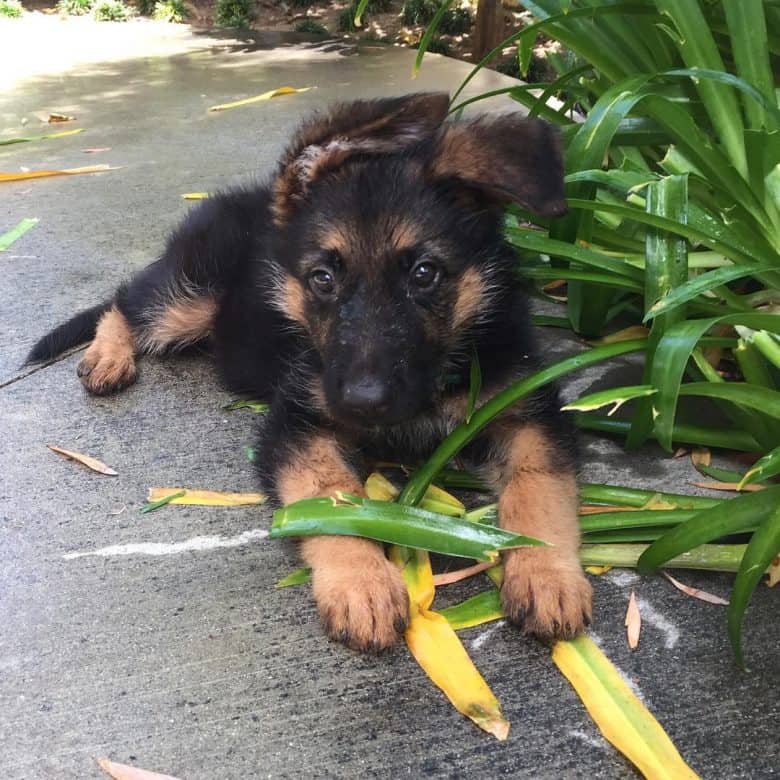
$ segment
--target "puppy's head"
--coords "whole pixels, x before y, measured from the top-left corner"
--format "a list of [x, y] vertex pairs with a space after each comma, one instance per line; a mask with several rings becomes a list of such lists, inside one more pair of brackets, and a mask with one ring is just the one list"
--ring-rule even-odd
[[307, 331], [320, 357], [322, 389], [328, 414], [345, 425], [373, 427], [393, 424], [412, 418], [434, 402], [444, 375], [468, 355], [470, 336], [490, 319], [508, 271], [501, 258], [500, 229], [503, 204], [514, 200], [543, 215], [556, 216], [565, 212], [561, 156], [555, 135], [545, 123], [509, 116], [443, 125], [447, 107], [446, 94], [425, 94], [396, 99], [346, 104], [306, 124], [282, 160], [273, 185], [275, 257], [280, 269], [275, 305]]

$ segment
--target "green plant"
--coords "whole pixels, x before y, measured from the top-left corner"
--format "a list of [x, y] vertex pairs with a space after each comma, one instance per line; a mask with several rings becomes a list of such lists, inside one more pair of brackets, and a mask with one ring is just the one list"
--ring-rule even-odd
[[186, 20], [188, 13], [182, 1], [183, 0], [159, 0], [154, 4], [153, 17], [156, 20], [177, 23], [181, 23]]
[[328, 31], [326, 27], [320, 23], [312, 19], [306, 19], [296, 24], [295, 29], [296, 32], [321, 35], [327, 35]]
[[457, 7], [459, 8], [450, 9], [444, 14], [438, 28], [441, 33], [452, 35], [461, 35], [467, 32], [471, 27], [473, 23], [473, 17], [471, 11], [468, 7]]
[[131, 15], [131, 9], [121, 0], [100, 0], [92, 6], [92, 12], [93, 18], [97, 21], [126, 21]]
[[11, 18], [17, 18], [22, 16], [23, 9], [20, 0], [0, 0], [0, 17]]
[[215, 8], [215, 21], [217, 25], [225, 27], [236, 27], [241, 28], [250, 26], [254, 16], [254, 8], [252, 0], [217, 0]]
[[[342, 10], [337, 17], [337, 29], [341, 32], [355, 32], [360, 28], [355, 24], [356, 6], [352, 5]], [[366, 16], [364, 13], [362, 16], [362, 21], [365, 22]]]
[[[529, 229], [534, 217], [518, 207], [509, 209], [506, 237], [524, 256], [517, 273], [535, 283], [564, 280], [567, 300], [565, 316], [540, 320], [593, 338], [619, 323], [647, 326], [642, 386], [618, 387], [570, 404], [582, 428], [624, 436], [629, 449], [653, 438], [669, 452], [674, 443], [698, 444], [761, 455], [755, 466], [732, 477], [740, 489], [780, 473], [780, 120], [774, 80], [780, 47], [777, 36], [780, 8], [757, 0], [613, 2], [609, 0], [526, 0], [535, 22], [506, 40], [477, 64], [453, 98], [453, 111], [485, 96], [459, 101], [463, 87], [508, 45], [517, 44], [521, 70], [528, 71], [534, 39], [539, 32], [557, 40], [576, 56], [551, 59], [558, 74], [551, 80], [499, 90], [560, 127], [566, 150], [566, 181], [570, 212], [566, 217]], [[780, 551], [780, 487], [764, 483], [764, 490], [717, 502], [693, 515], [676, 514], [671, 530], [652, 518], [643, 530], [638, 516], [626, 526], [603, 524], [596, 538], [599, 543], [650, 541], [633, 559], [643, 572], [735, 532], [748, 541], [730, 564], [736, 575], [728, 616], [728, 631], [738, 663], [742, 666], [741, 625], [746, 603], [768, 565]], [[721, 419], [712, 426], [682, 422], [687, 397], [710, 399]], [[441, 452], [417, 473], [404, 494], [413, 498], [444, 464]], [[633, 403], [631, 418], [615, 419], [594, 413], [599, 406]], [[458, 430], [441, 447], [449, 459], [460, 447]], [[425, 33], [429, 41], [443, 16], [441, 8]], [[427, 46], [421, 44], [417, 68]]]
[[92, 9], [94, 0], [59, 0], [56, 7], [58, 11], [63, 14], [78, 16], [88, 14]]
[[440, 4], [434, 0], [406, 0], [401, 11], [401, 21], [408, 26], [414, 26], [429, 23], [433, 18]]

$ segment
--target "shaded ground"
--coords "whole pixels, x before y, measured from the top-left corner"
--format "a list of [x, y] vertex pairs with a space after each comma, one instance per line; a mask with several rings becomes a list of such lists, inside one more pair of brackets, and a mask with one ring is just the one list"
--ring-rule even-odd
[[[547, 649], [503, 624], [464, 631], [465, 643], [514, 724], [507, 744], [497, 744], [455, 713], [400, 646], [380, 657], [359, 656], [322, 638], [307, 587], [275, 590], [274, 583], [297, 565], [293, 546], [261, 540], [232, 547], [157, 556], [143, 554], [66, 557], [115, 545], [183, 542], [207, 535], [229, 540], [269, 525], [268, 510], [171, 507], [144, 516], [137, 513], [149, 486], [166, 484], [248, 491], [255, 487], [244, 449], [252, 441], [250, 411], [225, 413], [227, 400], [204, 357], [143, 361], [140, 383], [115, 398], [87, 398], [75, 378], [76, 354], [31, 374], [18, 367], [35, 338], [78, 308], [93, 303], [154, 257], [166, 232], [189, 207], [181, 193], [216, 189], [268, 169], [302, 112], [337, 99], [455, 86], [468, 66], [433, 56], [414, 83], [409, 78], [413, 53], [389, 47], [348, 48], [287, 43], [279, 36], [261, 37], [255, 45], [199, 47], [201, 40], [186, 35], [158, 56], [143, 56], [128, 44], [126, 59], [96, 64], [87, 38], [66, 69], [43, 72], [29, 56], [30, 79], [19, 70], [0, 98], [0, 136], [30, 134], [35, 112], [55, 110], [74, 115], [85, 133], [45, 143], [0, 147], [0, 170], [107, 163], [123, 167], [110, 173], [1, 185], [0, 232], [24, 217], [40, 217], [40, 224], [0, 257], [0, 621], [0, 771], [1, 778], [101, 778], [93, 759], [101, 755], [185, 778], [420, 777], [632, 778], [633, 769], [603, 741], [572, 690], [552, 665]], [[708, 778], [770, 778], [778, 773], [777, 733], [780, 666], [776, 626], [779, 592], [760, 587], [747, 616], [748, 675], [735, 670], [727, 645], [724, 609], [689, 599], [661, 579], [616, 571], [597, 579], [594, 636], [641, 694], [693, 767]], [[694, 476], [688, 464], [651, 451], [627, 457], [617, 445], [590, 437], [586, 440], [585, 479], [674, 490]], [[215, 115], [207, 107], [284, 85], [317, 86], [309, 92]], [[48, 452], [46, 442], [92, 453], [120, 471], [114, 479], [93, 474]], [[623, 621], [630, 588], [636, 589], [645, 620], [640, 648], [632, 654], [625, 645]], [[729, 577], [683, 573], [681, 579], [725, 596]], [[440, 605], [459, 600], [486, 585], [478, 581], [447, 589]], [[578, 346], [546, 331], [549, 359]], [[575, 378], [566, 391], [577, 395], [604, 378], [593, 373]], [[486, 73], [475, 89], [494, 89], [505, 81]], [[0, 72], [8, 73], [7, 49], [0, 48]], [[81, 149], [111, 147], [96, 156]]]

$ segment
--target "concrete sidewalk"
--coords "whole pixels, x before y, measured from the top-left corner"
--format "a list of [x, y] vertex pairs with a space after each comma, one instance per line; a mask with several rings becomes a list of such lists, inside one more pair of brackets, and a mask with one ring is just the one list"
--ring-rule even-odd
[[[170, 507], [143, 516], [137, 512], [150, 486], [177, 485], [243, 491], [256, 487], [244, 450], [252, 441], [252, 412], [221, 410], [227, 401], [205, 356], [142, 361], [140, 382], [116, 398], [87, 398], [75, 377], [76, 354], [31, 373], [18, 367], [35, 338], [76, 310], [108, 296], [119, 282], [154, 258], [166, 233], [189, 207], [181, 193], [213, 190], [269, 169], [301, 114], [337, 99], [457, 87], [469, 66], [432, 55], [415, 81], [409, 79], [414, 53], [400, 48], [309, 44], [275, 36], [239, 46], [190, 36], [158, 56], [83, 63], [67, 71], [21, 79], [0, 97], [1, 137], [61, 130], [20, 125], [22, 118], [51, 109], [76, 116], [80, 136], [0, 148], [0, 169], [73, 167], [104, 162], [123, 168], [106, 173], [0, 185], [0, 233], [24, 217], [40, 217], [40, 224], [0, 257], [0, 399], [3, 445], [0, 449], [0, 778], [102, 778], [93, 758], [103, 756], [192, 780], [268, 777], [425, 777], [632, 778], [635, 771], [603, 740], [569, 685], [551, 663], [548, 650], [502, 623], [464, 631], [465, 644], [513, 722], [509, 740], [501, 745], [456, 714], [401, 646], [379, 657], [362, 657], [323, 639], [307, 586], [276, 591], [273, 584], [297, 566], [294, 547], [261, 538], [271, 519], [267, 509]], [[727, 644], [724, 609], [687, 598], [661, 579], [617, 570], [597, 579], [594, 636], [643, 697], [693, 767], [707, 778], [769, 778], [780, 772], [777, 736], [780, 653], [777, 644], [778, 592], [760, 586], [747, 616], [745, 638], [751, 673], [736, 670]], [[626, 456], [619, 446], [588, 438], [585, 479], [676, 491], [694, 476], [688, 464], [654, 453]], [[216, 115], [206, 108], [284, 85], [316, 89]], [[95, 455], [117, 469], [119, 477], [99, 476], [53, 455], [46, 442]], [[640, 648], [632, 654], [625, 645], [623, 619], [631, 587], [639, 598], [645, 623]], [[197, 537], [216, 537], [238, 545], [156, 555], [127, 545], [186, 542]], [[726, 596], [730, 577], [684, 573], [680, 579]], [[440, 604], [454, 603], [486, 586], [481, 580], [445, 589]], [[486, 73], [474, 82], [474, 93], [507, 84], [501, 75]], [[588, 375], [571, 383], [568, 394], [581, 393], [599, 377]], [[550, 356], [573, 350], [572, 342], [550, 341]], [[69, 556], [114, 547], [102, 555]], [[81, 149], [111, 147], [98, 155]]]

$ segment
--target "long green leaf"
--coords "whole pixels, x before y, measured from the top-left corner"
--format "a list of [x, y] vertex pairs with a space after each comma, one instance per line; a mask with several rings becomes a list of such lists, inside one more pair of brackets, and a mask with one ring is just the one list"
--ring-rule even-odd
[[469, 422], [460, 424], [437, 448], [428, 460], [410, 479], [398, 499], [401, 504], [412, 505], [417, 504], [436, 475], [455, 455], [501, 412], [534, 391], [566, 374], [611, 358], [643, 350], [646, 342], [643, 338], [595, 348], [563, 360], [514, 383], [494, 396], [474, 412]]
[[614, 406], [607, 414], [611, 415], [621, 406], [629, 400], [645, 397], [655, 394], [657, 390], [650, 385], [639, 385], [635, 386], [627, 386], [609, 389], [588, 394], [568, 403], [562, 407], [562, 411], [592, 411], [610, 405]]
[[726, 382], [719, 383], [707, 382], [694, 382], [680, 385], [679, 396], [698, 396], [724, 400], [761, 411], [763, 413], [780, 419], [780, 392], [759, 386], [746, 383]]
[[748, 484], [759, 482], [780, 474], [780, 445], [754, 463], [752, 467], [747, 471], [738, 485], [739, 489]]
[[738, 664], [744, 668], [744, 661], [741, 645], [741, 630], [744, 613], [751, 596], [772, 560], [780, 553], [780, 503], [776, 502], [774, 508], [768, 515], [754, 534], [748, 544], [733, 586], [728, 611], [728, 631], [734, 653]]
[[491, 552], [521, 546], [543, 545], [544, 542], [507, 532], [493, 526], [470, 522], [461, 518], [446, 516], [392, 502], [379, 501], [346, 495], [337, 500], [330, 498], [315, 498], [302, 500], [277, 510], [269, 533], [270, 538], [322, 535], [344, 535], [361, 536], [392, 544], [413, 547], [443, 554], [491, 561]]
[[[668, 312], [704, 293], [712, 290], [728, 282], [755, 274], [755, 269], [739, 265], [732, 265], [706, 272], [672, 289], [655, 302], [646, 312], [643, 322], [646, 322], [660, 315]], [[770, 270], [780, 270], [780, 266], [776, 266]]]
[[681, 380], [691, 354], [699, 339], [716, 324], [737, 324], [780, 331], [780, 318], [774, 315], [745, 313], [727, 315], [719, 317], [681, 322], [671, 327], [659, 343], [654, 354], [651, 384], [658, 389], [658, 394], [653, 397], [655, 435], [662, 446], [671, 451], [674, 421]]
[[[676, 0], [656, 0], [657, 7], [672, 20], [679, 34], [676, 43], [688, 68], [701, 68], [716, 71], [725, 71], [724, 65], [698, 2], [680, 2]], [[744, 146], [742, 121], [738, 103], [730, 87], [716, 82], [702, 80], [694, 84], [706, 108], [713, 126], [731, 161], [743, 177], [747, 177], [747, 165]]]
[[6, 251], [16, 241], [32, 228], [39, 222], [39, 218], [24, 218], [13, 228], [0, 236], [0, 251]]
[[[453, 0], [443, 0], [441, 5], [428, 25], [425, 30], [419, 44], [412, 72], [412, 79], [416, 76], [421, 66], [425, 52], [426, 52], [435, 32], [448, 9], [452, 4]], [[451, 98], [453, 103], [458, 93]]]
[[780, 501], [780, 486], [775, 486], [755, 493], [743, 495], [708, 509], [703, 510], [685, 523], [676, 527], [652, 544], [640, 557], [637, 565], [640, 572], [646, 573], [663, 565], [672, 558], [696, 547], [727, 535], [736, 533], [759, 525], [770, 513], [775, 512]]

